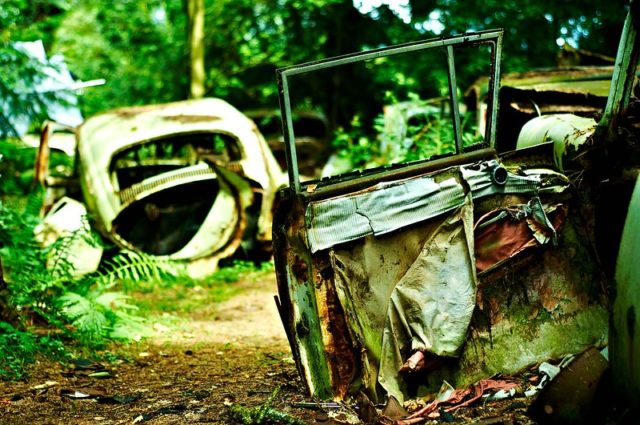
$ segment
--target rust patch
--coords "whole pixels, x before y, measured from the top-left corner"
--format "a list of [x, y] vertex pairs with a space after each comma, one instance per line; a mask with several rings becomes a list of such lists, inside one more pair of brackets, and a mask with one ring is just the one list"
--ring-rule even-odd
[[313, 257], [314, 285], [316, 289], [316, 300], [327, 361], [330, 365], [329, 368], [334, 395], [341, 399], [346, 396], [356, 373], [356, 357], [344, 313], [335, 288], [333, 271], [327, 253], [321, 253]]
[[556, 297], [552, 288], [549, 281], [549, 276], [545, 275], [540, 276], [540, 279], [533, 280], [533, 287], [537, 293], [539, 297], [541, 305], [549, 312], [552, 313], [560, 306], [560, 300]]
[[294, 257], [294, 261], [292, 265], [292, 270], [297, 281], [300, 282], [304, 282], [308, 281], [308, 266], [306, 262], [302, 260], [299, 256], [295, 255]]

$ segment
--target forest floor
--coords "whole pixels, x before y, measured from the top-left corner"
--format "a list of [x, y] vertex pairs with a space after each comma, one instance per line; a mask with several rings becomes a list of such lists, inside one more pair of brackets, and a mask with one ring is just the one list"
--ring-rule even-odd
[[[296, 402], [309, 401], [295, 367], [273, 298], [276, 291], [275, 277], [272, 272], [251, 273], [225, 288], [176, 288], [137, 294], [138, 301], [145, 307], [154, 334], [138, 343], [114, 347], [98, 362], [80, 359], [63, 363], [43, 359], [31, 367], [27, 378], [17, 382], [0, 382], [0, 424], [177, 424], [194, 423], [233, 424], [242, 423], [242, 408], [273, 407], [274, 421], [244, 423], [297, 423], [320, 424], [353, 423], [349, 417], [331, 412], [294, 407]], [[457, 415], [439, 419], [462, 424], [480, 420], [489, 423], [527, 424], [532, 422], [524, 415], [525, 403], [515, 400], [505, 400], [491, 405], [458, 411]]]

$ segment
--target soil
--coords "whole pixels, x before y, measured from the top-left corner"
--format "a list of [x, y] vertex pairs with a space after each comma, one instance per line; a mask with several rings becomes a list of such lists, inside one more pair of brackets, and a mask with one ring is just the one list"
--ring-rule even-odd
[[[180, 314], [174, 324], [167, 324], [168, 313], [159, 314], [152, 336], [141, 342], [111, 349], [113, 361], [94, 362], [82, 359], [62, 364], [44, 359], [32, 366], [25, 381], [0, 383], [0, 424], [186, 424], [190, 423], [237, 424], [239, 417], [231, 413], [231, 406], [258, 407], [269, 401], [272, 408], [308, 424], [348, 423], [348, 417], [330, 419], [332, 412], [295, 407], [296, 402], [310, 401], [299, 377], [273, 299], [276, 289], [274, 274], [261, 274], [259, 278], [244, 279], [235, 284], [235, 295], [226, 300], [198, 306]], [[532, 423], [524, 414], [527, 402], [525, 398], [502, 401], [460, 410], [430, 422], [454, 421], [459, 424], [483, 419], [487, 423]], [[274, 423], [286, 423], [287, 416], [281, 415]], [[190, 295], [207, 289], [191, 288]]]

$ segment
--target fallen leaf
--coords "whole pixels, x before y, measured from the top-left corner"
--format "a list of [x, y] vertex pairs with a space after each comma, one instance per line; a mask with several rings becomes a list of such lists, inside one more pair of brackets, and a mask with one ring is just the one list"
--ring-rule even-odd
[[89, 394], [75, 390], [61, 390], [61, 395], [69, 398], [78, 399], [88, 398], [92, 397]]
[[103, 387], [84, 387], [80, 389], [60, 389], [60, 395], [66, 397], [76, 399], [85, 399], [99, 397], [107, 397], [107, 390]]
[[54, 381], [47, 381], [43, 384], [41, 384], [31, 387], [30, 389], [34, 390], [43, 389], [49, 388], [54, 386], [59, 385], [58, 382]]
[[133, 402], [139, 400], [142, 396], [139, 394], [131, 394], [127, 395], [121, 395], [102, 397], [98, 398], [99, 403], [116, 404], [125, 404]]

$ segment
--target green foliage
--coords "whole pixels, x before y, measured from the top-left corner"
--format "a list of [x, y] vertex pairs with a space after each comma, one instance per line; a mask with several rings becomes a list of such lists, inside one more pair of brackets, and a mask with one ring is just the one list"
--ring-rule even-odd
[[276, 388], [267, 401], [260, 405], [252, 408], [247, 408], [237, 404], [231, 404], [229, 407], [229, 414], [233, 420], [245, 425], [268, 425], [273, 424], [300, 425], [304, 425], [305, 422], [286, 413], [278, 410], [271, 407], [281, 388]]
[[[522, 71], [535, 67], [546, 67], [555, 65], [556, 57], [559, 51], [556, 41], [559, 37], [575, 46], [615, 57], [617, 43], [624, 18], [628, 1], [624, 0], [615, 0], [606, 2], [602, 0], [590, 0], [554, 2], [533, 2], [521, 0], [507, 2], [498, 0], [485, 1], [472, 7], [466, 2], [453, 2], [449, 0], [435, 0], [427, 2], [412, 1], [412, 20], [418, 23], [428, 21], [429, 15], [436, 11], [437, 21], [443, 25], [443, 35], [458, 34], [472, 29], [476, 31], [495, 28], [504, 28], [506, 32], [504, 40], [504, 68], [507, 72]], [[467, 65], [472, 65], [474, 59], [470, 58], [461, 64], [460, 69], [464, 71]]]
[[129, 303], [130, 297], [120, 292], [106, 292], [98, 286], [90, 288], [85, 294], [66, 292], [54, 301], [61, 314], [65, 319], [80, 335], [83, 343], [87, 345], [102, 345], [106, 339], [117, 340], [130, 340], [139, 339], [148, 333], [144, 326], [143, 320], [133, 314], [138, 308], [134, 305]]
[[[409, 125], [407, 131], [407, 137], [412, 141], [401, 161], [406, 162], [430, 158], [440, 155], [455, 153], [455, 140], [452, 123], [450, 118], [433, 117], [430, 119], [424, 119], [420, 122], [415, 122]], [[462, 143], [464, 147], [479, 143], [483, 141], [483, 137], [477, 134], [475, 127], [470, 124], [469, 116], [466, 116], [461, 123], [462, 133]]]
[[0, 75], [0, 98], [3, 106], [0, 110], [0, 137], [17, 136], [18, 134], [10, 117], [21, 117], [30, 121], [40, 122], [47, 117], [47, 102], [57, 98], [54, 92], [46, 93], [39, 93], [29, 89], [37, 85], [44, 73], [42, 63], [33, 59], [23, 51], [11, 44], [0, 44], [0, 67], [3, 71]]
[[221, 268], [206, 278], [202, 279], [203, 283], [221, 282], [232, 283], [236, 282], [244, 275], [255, 272], [263, 272], [272, 271], [274, 266], [272, 262], [264, 262], [257, 265], [253, 261], [233, 260], [231, 264]]
[[[34, 167], [36, 155], [36, 149], [26, 145], [19, 140], [10, 138], [6, 139], [0, 138], [0, 197], [5, 198], [8, 196], [18, 196], [22, 197], [27, 196], [33, 187]], [[73, 168], [73, 159], [69, 157], [65, 154], [57, 151], [52, 151], [50, 155], [50, 167], [55, 170], [62, 170], [66, 173], [70, 173]]]
[[216, 304], [227, 300], [242, 291], [242, 285], [233, 285], [242, 279], [248, 281], [257, 281], [267, 273], [273, 272], [273, 262], [265, 262], [258, 264], [249, 261], [231, 260], [220, 265], [219, 269], [211, 275], [201, 278], [193, 278], [180, 273], [162, 278], [161, 280], [145, 282], [138, 281], [127, 287], [123, 287], [127, 292], [132, 294], [144, 315], [149, 315], [161, 313], [175, 313], [179, 316], [197, 311], [204, 315], [214, 314]]
[[[614, 57], [627, 0], [594, 0], [555, 2], [500, 1], [491, 0], [475, 5], [447, 0], [409, 1], [407, 19], [403, 20], [386, 4], [369, 8], [368, 13], [362, 13], [364, 2], [331, 0], [205, 1], [206, 95], [224, 98], [240, 108], [276, 107], [277, 93], [273, 72], [275, 68], [366, 49], [432, 37], [495, 28], [505, 28], [503, 69], [507, 72], [554, 65], [559, 51], [558, 43], [564, 42]], [[138, 0], [114, 2], [107, 0], [4, 0], [0, 20], [0, 64], [4, 64], [1, 82], [18, 76], [29, 79], [28, 68], [10, 48], [9, 41], [43, 39], [51, 54], [63, 52], [72, 71], [81, 79], [107, 78], [107, 85], [86, 90], [81, 107], [86, 116], [118, 106], [155, 103], [184, 99], [188, 93], [187, 13], [184, 0]], [[350, 104], [363, 101], [358, 95], [363, 89], [375, 91], [394, 86], [402, 97], [409, 91], [419, 92], [423, 98], [440, 95], [445, 79], [433, 65], [435, 57], [402, 63], [381, 60], [374, 74], [356, 81], [346, 74], [334, 79], [319, 78], [307, 82], [302, 92], [318, 95], [318, 101], [310, 107], [323, 109], [334, 127], [348, 124], [355, 111]], [[458, 79], [462, 88], [471, 83], [486, 66], [486, 58], [469, 53], [456, 53]]]
[[48, 310], [48, 302], [51, 296], [64, 288], [64, 277], [55, 278], [46, 267], [48, 251], [40, 248], [33, 236], [34, 229], [39, 221], [36, 214], [33, 210], [38, 203], [39, 196], [33, 196], [24, 211], [19, 211], [9, 207], [5, 203], [0, 203], [0, 254], [5, 276], [11, 295], [10, 302], [16, 306], [33, 305], [44, 313]]
[[[337, 156], [345, 161], [345, 168], [337, 171], [342, 172], [360, 170], [397, 163], [401, 163], [432, 158], [437, 156], [456, 152], [452, 118], [438, 109], [429, 109], [429, 104], [412, 95], [411, 100], [402, 104], [393, 99], [393, 103], [386, 108], [386, 112], [380, 114], [375, 118], [371, 130], [362, 124], [358, 116], [354, 117], [348, 130], [338, 127], [331, 144]], [[472, 123], [472, 115], [468, 114], [461, 122], [463, 146], [468, 146], [482, 142], [483, 138]], [[424, 105], [424, 110], [408, 119], [399, 107], [407, 104]], [[397, 128], [406, 128], [406, 132], [398, 132]]]
[[[20, 376], [23, 365], [33, 360], [33, 353], [42, 351], [53, 344], [62, 347], [63, 340], [73, 340], [87, 347], [101, 347], [111, 340], [136, 340], [149, 334], [144, 320], [137, 316], [137, 307], [132, 304], [129, 296], [114, 289], [117, 284], [126, 281], [141, 281], [159, 279], [178, 270], [152, 257], [128, 252], [121, 253], [105, 263], [99, 271], [82, 277], [74, 277], [73, 268], [66, 258], [70, 241], [80, 237], [94, 244], [100, 242], [96, 236], [81, 230], [61, 238], [48, 248], [42, 249], [34, 240], [34, 228], [39, 222], [37, 214], [42, 199], [35, 195], [30, 197], [24, 210], [19, 211], [0, 202], [0, 254], [6, 282], [6, 290], [0, 294], [17, 314], [18, 320], [12, 324], [20, 330], [7, 333], [4, 339], [0, 341], [0, 350], [4, 342], [8, 348], [10, 340], [25, 345], [17, 350], [3, 367], [5, 377]], [[46, 339], [32, 335], [28, 330], [31, 323], [57, 330], [54, 337]], [[8, 329], [9, 324], [0, 321], [1, 325]]]
[[44, 75], [44, 66], [52, 66], [34, 59], [13, 44], [18, 41], [26, 41], [43, 40], [46, 45], [53, 37], [53, 31], [64, 10], [63, 0], [3, 0], [0, 13], [0, 68], [2, 72], [0, 76], [0, 137], [13, 136], [18, 134], [9, 119], [9, 114], [13, 117], [25, 117], [33, 122], [39, 122], [47, 116], [47, 103], [55, 99], [60, 100], [56, 93], [38, 93], [30, 89], [37, 85]]
[[26, 195], [31, 187], [34, 173], [33, 168], [35, 160], [35, 150], [14, 139], [0, 139], [0, 179], [0, 196], [13, 195]]
[[94, 279], [105, 288], [112, 288], [117, 282], [125, 285], [132, 282], [147, 282], [152, 283], [160, 281], [162, 279], [172, 279], [176, 276], [185, 275], [186, 271], [180, 264], [175, 262], [142, 253], [130, 251], [122, 251], [111, 259], [104, 262], [102, 268], [89, 278]]
[[340, 158], [348, 159], [352, 165], [354, 169], [362, 169], [369, 168], [375, 164], [375, 159], [380, 157], [380, 147], [373, 136], [368, 135], [360, 121], [359, 117], [355, 116], [351, 122], [351, 127], [347, 130], [341, 127], [336, 130], [332, 144], [334, 150]]
[[20, 331], [9, 324], [5, 322], [0, 322], [0, 380], [6, 380], [11, 379], [15, 380], [23, 378], [25, 369], [28, 364], [34, 361], [39, 354], [44, 354], [57, 359], [63, 359], [67, 357], [68, 353], [60, 339], [49, 335], [41, 336], [36, 335], [30, 332]]
[[186, 98], [188, 91], [188, 65], [186, 45], [186, 10], [181, 0], [148, 0], [140, 1], [78, 0], [65, 16], [55, 34], [54, 51], [64, 54], [69, 66], [80, 79], [87, 80], [102, 78], [107, 80], [106, 85], [87, 90], [82, 99], [83, 114], [89, 116], [113, 107], [166, 102]]

